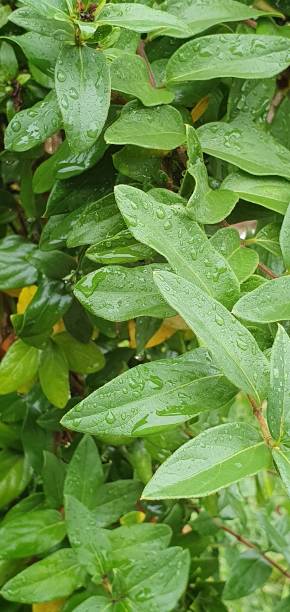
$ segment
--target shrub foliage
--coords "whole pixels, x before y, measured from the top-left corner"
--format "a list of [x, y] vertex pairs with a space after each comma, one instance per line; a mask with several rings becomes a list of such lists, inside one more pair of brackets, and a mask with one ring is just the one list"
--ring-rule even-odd
[[0, 606], [3, 611], [66, 612], [224, 612], [289, 610], [290, 442], [290, 130], [289, 126], [290, 4], [288, 0], [250, 2], [230, 0], [142, 0], [138, 2], [74, 0], [4, 0], [0, 7], [0, 102], [3, 150], [1, 154], [0, 253], [1, 362], [0, 369]]

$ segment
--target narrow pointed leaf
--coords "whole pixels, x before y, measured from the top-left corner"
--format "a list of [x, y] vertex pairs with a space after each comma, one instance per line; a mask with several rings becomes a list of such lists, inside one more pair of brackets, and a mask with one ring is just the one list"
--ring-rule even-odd
[[235, 165], [251, 174], [264, 176], [265, 175], [276, 175], [290, 179], [290, 151], [276, 140], [268, 133], [249, 120], [236, 120], [230, 123], [219, 122], [209, 123], [199, 128], [197, 131], [203, 151], [213, 156]]
[[175, 16], [169, 13], [162, 11], [153, 9], [143, 4], [133, 3], [111, 3], [105, 6], [98, 17], [98, 22], [132, 30], [139, 33], [159, 31], [160, 33], [179, 38], [183, 38], [189, 36], [190, 32], [187, 27], [186, 22], [181, 21]]
[[198, 349], [182, 356], [141, 365], [129, 370], [94, 392], [66, 414], [62, 422], [67, 428], [100, 435], [104, 434], [137, 436], [149, 434], [187, 420], [201, 412], [222, 407], [234, 397], [236, 390], [224, 377], [221, 373], [209, 360], [209, 354], [203, 349]]
[[275, 447], [272, 449], [272, 453], [274, 461], [278, 469], [280, 476], [285, 488], [288, 495], [290, 498], [290, 453], [289, 448], [281, 446], [282, 447]]
[[263, 36], [243, 34], [215, 34], [189, 41], [179, 48], [169, 60], [166, 71], [167, 83], [172, 84], [196, 80], [205, 80], [219, 77], [252, 78], [266, 78], [271, 77], [288, 67], [290, 58], [290, 42], [287, 38], [270, 36]]
[[83, 569], [79, 564], [78, 560], [75, 554], [71, 549], [63, 548], [25, 569], [6, 583], [1, 592], [2, 596], [9, 601], [14, 601], [22, 603], [35, 603], [51, 601], [61, 597], [67, 597], [76, 589], [80, 588], [85, 583], [85, 573]]
[[166, 205], [158, 202], [151, 196], [131, 186], [120, 185], [115, 188], [116, 201], [127, 224], [134, 237], [157, 251], [164, 256], [175, 271], [182, 276], [193, 281], [205, 291], [214, 296], [225, 304], [230, 305], [235, 301], [239, 291], [238, 282], [227, 261], [215, 250], [198, 224], [190, 220], [181, 209]]
[[243, 199], [279, 213], [285, 215], [290, 199], [290, 184], [287, 180], [276, 178], [272, 176], [268, 177], [262, 177], [254, 176], [241, 172], [237, 171], [228, 175], [224, 180], [221, 186], [222, 188], [231, 190], [235, 192]]
[[75, 286], [74, 293], [81, 304], [90, 312], [95, 315], [111, 321], [124, 321], [141, 316], [149, 316], [161, 318], [174, 316], [175, 312], [168, 305], [159, 292], [153, 280], [153, 272], [164, 268], [164, 264], [154, 264], [146, 266], [142, 266], [134, 268], [127, 268], [120, 266], [109, 266], [93, 272], [82, 278]]
[[290, 319], [290, 276], [284, 276], [279, 278], [269, 281], [258, 287], [253, 291], [241, 297], [238, 302], [234, 305], [233, 312], [239, 318], [259, 323], [268, 323], [286, 320]]
[[[290, 205], [288, 205], [282, 225], [280, 233], [280, 243], [282, 254], [286, 269], [289, 270], [290, 268]], [[290, 201], [290, 196], [289, 199]]]
[[245, 477], [255, 474], [262, 469], [266, 469], [270, 466], [271, 460], [270, 452], [256, 430], [247, 423], [229, 423], [206, 430], [189, 442], [179, 448], [157, 471], [152, 479], [145, 488], [142, 495], [146, 499], [157, 499], [199, 497], [209, 495], [240, 480]]
[[161, 292], [170, 305], [175, 308], [197, 335], [211, 351], [216, 362], [230, 381], [250, 395], [260, 404], [262, 399], [266, 396], [268, 388], [268, 361], [260, 350], [252, 334], [242, 325], [235, 318], [224, 306], [203, 292], [198, 286], [168, 272], [155, 273], [155, 281]]
[[47, 138], [60, 129], [62, 123], [61, 114], [59, 109], [55, 92], [52, 91], [40, 102], [28, 109], [23, 110], [14, 115], [5, 132], [5, 145], [8, 150], [13, 150], [19, 152], [28, 150], [45, 141]]
[[271, 356], [270, 384], [267, 407], [267, 418], [270, 431], [275, 440], [290, 439], [290, 339], [283, 327], [279, 325], [275, 340], [272, 349]]
[[[192, 2], [192, 0], [183, 0], [182, 4], [179, 0], [164, 0], [161, 5], [161, 9], [174, 14], [180, 18], [185, 20], [187, 26], [190, 30], [192, 36], [210, 28], [217, 24], [222, 23], [240, 21], [246, 20], [251, 18], [254, 19], [264, 14], [268, 16], [271, 15], [271, 12], [264, 12], [251, 6], [246, 6], [240, 2], [233, 0], [200, 0], [197, 2]], [[272, 15], [280, 14], [273, 10]]]

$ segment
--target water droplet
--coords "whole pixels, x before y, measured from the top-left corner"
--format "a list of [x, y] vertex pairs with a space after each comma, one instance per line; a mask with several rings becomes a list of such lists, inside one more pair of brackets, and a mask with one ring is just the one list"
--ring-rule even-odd
[[76, 89], [74, 88], [70, 88], [69, 90], [69, 94], [71, 98], [76, 100], [76, 98], [77, 100], [79, 95]]
[[67, 76], [64, 71], [60, 70], [58, 70], [57, 75], [57, 77], [58, 81], [63, 82], [66, 80]]
[[19, 132], [21, 129], [21, 123], [17, 120], [13, 120], [11, 124], [11, 127], [14, 132]]
[[66, 95], [64, 94], [61, 99], [61, 105], [64, 109], [68, 109], [69, 105], [68, 99]]
[[217, 314], [215, 317], [215, 321], [219, 326], [223, 326], [224, 324], [224, 320], [221, 316]]
[[158, 208], [156, 212], [156, 214], [159, 219], [163, 219], [165, 217], [165, 213], [164, 209], [160, 208]]
[[108, 424], [113, 424], [115, 422], [116, 418], [112, 411], [109, 411], [106, 416], [105, 419]]
[[167, 230], [171, 228], [172, 226], [172, 224], [170, 220], [168, 219], [167, 219], [164, 224], [164, 229]]

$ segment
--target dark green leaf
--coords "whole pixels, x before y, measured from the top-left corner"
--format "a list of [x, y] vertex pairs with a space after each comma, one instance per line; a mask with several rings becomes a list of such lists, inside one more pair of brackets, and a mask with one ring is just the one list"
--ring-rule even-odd
[[186, 43], [175, 52], [168, 62], [166, 74], [167, 82], [171, 84], [195, 80], [204, 80], [219, 77], [252, 78], [267, 78], [275, 75], [287, 68], [289, 63], [290, 41], [282, 37], [263, 36], [242, 34], [230, 34], [216, 34], [193, 40]]
[[268, 323], [290, 319], [290, 276], [284, 276], [264, 283], [249, 293], [241, 297], [239, 301], [234, 306], [233, 313], [240, 318], [250, 321], [262, 323]]
[[182, 209], [162, 204], [140, 190], [130, 186], [120, 185], [115, 188], [116, 201], [133, 236], [165, 256], [173, 269], [182, 276], [195, 282], [206, 291], [227, 305], [231, 305], [237, 297], [239, 289], [238, 282], [227, 261], [214, 249], [204, 233], [197, 223], [193, 222], [184, 214]]
[[10, 601], [15, 601], [23, 603], [34, 603], [51, 601], [57, 598], [69, 596], [74, 590], [83, 586], [85, 578], [85, 572], [79, 564], [75, 553], [70, 549], [65, 548], [55, 552], [49, 556], [35, 563], [18, 574], [9, 581], [2, 589], [1, 593], [4, 598]]
[[[94, 509], [98, 498], [98, 489], [104, 479], [102, 466], [97, 447], [93, 439], [89, 436], [84, 436], [79, 444], [70, 462], [67, 472], [64, 488], [64, 494], [73, 496], [90, 509]], [[86, 478], [83, 477], [86, 473]]]
[[129, 370], [97, 390], [70, 411], [62, 420], [63, 424], [69, 428], [100, 435], [104, 434], [137, 436], [152, 433], [184, 421], [203, 411], [219, 408], [228, 403], [234, 396], [236, 391], [234, 387], [228, 383], [217, 368], [211, 363], [209, 354], [203, 349], [198, 349], [180, 357], [144, 364]]
[[1, 557], [7, 559], [14, 559], [39, 555], [44, 553], [61, 542], [65, 536], [65, 524], [60, 513], [55, 510], [34, 510], [12, 519], [0, 526], [1, 546]]
[[262, 587], [269, 577], [272, 571], [271, 566], [255, 551], [247, 551], [240, 556], [232, 568], [230, 576], [226, 583], [223, 593], [223, 598], [226, 600], [232, 600], [244, 597]]
[[267, 394], [269, 380], [268, 373], [269, 363], [259, 348], [252, 334], [228, 312], [224, 306], [206, 294], [197, 286], [168, 272], [155, 273], [155, 281], [161, 292], [167, 300], [180, 314], [211, 351], [219, 366], [230, 381], [250, 395], [260, 404]]
[[245, 423], [236, 422], [217, 426], [203, 432], [176, 451], [157, 471], [153, 478], [145, 488], [142, 496], [146, 499], [152, 499], [197, 497], [209, 495], [246, 477], [255, 474], [262, 469], [266, 469], [270, 466], [271, 460], [270, 452], [257, 431], [251, 426]]
[[123, 108], [118, 120], [111, 125], [105, 132], [105, 139], [107, 143], [116, 144], [128, 144], [135, 145], [147, 148], [169, 150], [174, 149], [184, 143], [185, 139], [185, 131], [183, 119], [179, 111], [173, 107], [168, 105], [158, 106], [150, 108], [144, 108], [136, 100], [129, 103]]
[[160, 294], [153, 280], [153, 272], [164, 268], [164, 264], [153, 264], [147, 266], [132, 268], [127, 268], [120, 266], [107, 266], [82, 278], [75, 287], [74, 294], [84, 307], [93, 314], [111, 321], [125, 321], [140, 316], [149, 316], [163, 318], [176, 314], [166, 303]]
[[8, 150], [23, 151], [30, 149], [43, 142], [61, 127], [61, 117], [55, 93], [52, 91], [45, 97], [43, 101], [39, 102], [29, 109], [21, 111], [15, 115], [6, 130], [5, 137], [5, 145]]

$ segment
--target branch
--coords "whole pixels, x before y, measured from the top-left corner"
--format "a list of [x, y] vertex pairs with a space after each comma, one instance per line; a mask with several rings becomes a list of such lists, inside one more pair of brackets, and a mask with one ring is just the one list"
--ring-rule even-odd
[[262, 263], [259, 263], [257, 267], [265, 274], [269, 276], [269, 277], [273, 279], [278, 278], [278, 274], [277, 276], [272, 270]]
[[261, 409], [252, 398], [248, 395], [248, 399], [253, 409], [253, 413], [256, 418], [258, 421], [264, 440], [268, 446], [272, 446], [272, 439], [268, 426], [266, 419], [264, 417]]
[[237, 540], [248, 548], [252, 549], [258, 552], [259, 555], [266, 561], [275, 568], [286, 577], [290, 580], [290, 573], [286, 570], [279, 564], [265, 553], [264, 553], [253, 543], [236, 532], [230, 528], [220, 523], [218, 519], [213, 519], [213, 521], [216, 525], [219, 528], [233, 536]]

